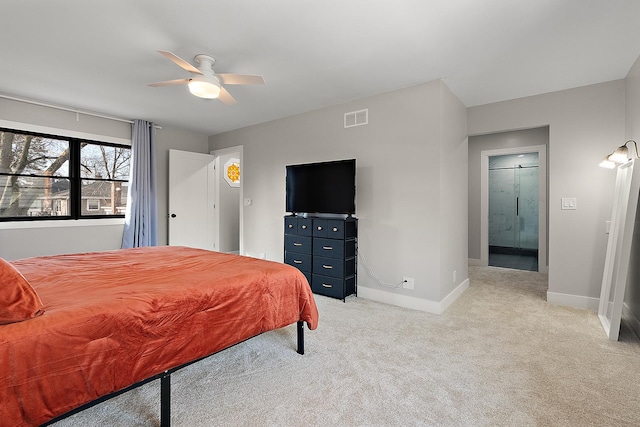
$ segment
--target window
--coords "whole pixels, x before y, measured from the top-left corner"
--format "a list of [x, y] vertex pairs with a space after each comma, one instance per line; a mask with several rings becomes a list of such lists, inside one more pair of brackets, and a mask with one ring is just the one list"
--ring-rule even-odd
[[123, 217], [126, 210], [129, 170], [131, 151], [129, 146], [57, 136], [31, 133], [0, 128], [0, 220], [74, 219], [85, 218]]
[[100, 210], [100, 200], [98, 199], [87, 199], [87, 210], [92, 211], [96, 211]]

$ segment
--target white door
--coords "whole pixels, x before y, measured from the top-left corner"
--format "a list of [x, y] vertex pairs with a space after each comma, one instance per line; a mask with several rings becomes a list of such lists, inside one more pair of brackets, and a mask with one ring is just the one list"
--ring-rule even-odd
[[215, 157], [207, 154], [169, 150], [169, 190], [168, 194], [169, 206], [169, 246], [186, 246], [211, 250], [217, 250], [217, 231], [215, 225], [214, 161]]

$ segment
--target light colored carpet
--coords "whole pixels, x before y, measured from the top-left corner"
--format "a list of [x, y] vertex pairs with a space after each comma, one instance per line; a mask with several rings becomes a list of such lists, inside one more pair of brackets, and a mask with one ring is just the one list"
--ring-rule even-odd
[[[550, 305], [546, 301], [546, 276], [540, 273], [494, 268], [470, 267], [470, 288], [442, 315], [427, 314], [352, 297], [347, 302], [316, 296], [321, 318], [317, 331], [305, 330], [306, 353], [303, 357], [295, 352], [296, 338], [295, 326], [264, 334], [174, 373], [172, 377], [172, 426], [207, 426], [640, 426], [640, 343], [634, 333], [624, 333], [620, 342], [609, 342], [594, 312]], [[158, 380], [56, 423], [54, 427], [106, 426], [159, 426], [159, 384]]]

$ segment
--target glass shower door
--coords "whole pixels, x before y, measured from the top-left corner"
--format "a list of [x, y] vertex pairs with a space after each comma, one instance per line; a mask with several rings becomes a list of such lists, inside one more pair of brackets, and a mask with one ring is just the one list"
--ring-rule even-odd
[[489, 169], [489, 247], [516, 247], [516, 208], [515, 179], [514, 170], [510, 168], [503, 169]]
[[502, 167], [489, 170], [489, 246], [529, 250], [538, 250], [538, 242], [539, 225], [538, 216], [538, 166], [517, 166], [513, 167]]
[[538, 250], [539, 221], [539, 212], [538, 189], [539, 183], [538, 176], [539, 168], [535, 166], [515, 169], [516, 190], [517, 204], [516, 214], [518, 222], [517, 227], [516, 247], [524, 249]]

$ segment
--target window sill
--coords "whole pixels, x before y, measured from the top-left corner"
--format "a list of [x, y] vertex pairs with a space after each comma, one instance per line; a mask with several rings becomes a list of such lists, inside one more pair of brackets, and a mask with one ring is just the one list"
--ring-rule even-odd
[[27, 229], [50, 228], [78, 227], [85, 226], [102, 226], [123, 225], [126, 219], [122, 218], [106, 218], [104, 219], [93, 219], [71, 220], [59, 220], [27, 221], [22, 221], [0, 222], [0, 230], [17, 229]]

